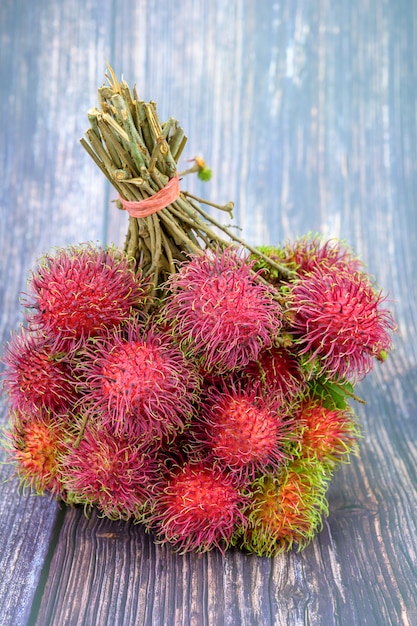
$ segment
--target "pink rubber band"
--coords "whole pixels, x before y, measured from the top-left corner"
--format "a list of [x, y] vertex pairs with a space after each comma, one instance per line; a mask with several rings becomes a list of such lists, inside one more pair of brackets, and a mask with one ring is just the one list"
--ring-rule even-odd
[[166, 207], [177, 200], [180, 194], [179, 176], [176, 174], [163, 188], [154, 194], [154, 195], [140, 201], [127, 201], [119, 195], [119, 199], [122, 206], [132, 217], [139, 218], [143, 218], [149, 216]]

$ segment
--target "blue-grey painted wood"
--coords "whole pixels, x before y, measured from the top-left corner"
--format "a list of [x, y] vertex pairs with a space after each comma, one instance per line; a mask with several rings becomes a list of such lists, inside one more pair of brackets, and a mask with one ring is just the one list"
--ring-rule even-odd
[[416, 121], [417, 3], [406, 0], [285, 0], [278, 2], [188, 0], [119, 2], [112, 0], [24, 1], [3, 0], [0, 6], [0, 162], [3, 181], [0, 190], [0, 279], [1, 301], [0, 335], [2, 344], [21, 318], [17, 297], [36, 258], [52, 246], [89, 240], [123, 242], [126, 219], [109, 201], [115, 196], [77, 141], [87, 126], [86, 111], [96, 104], [96, 87], [102, 83], [106, 59], [146, 99], [156, 99], [161, 117], [176, 116], [190, 137], [183, 158], [202, 153], [215, 173], [209, 185], [190, 179], [189, 189], [217, 201], [236, 201], [235, 219], [250, 243], [273, 243], [311, 231], [345, 238], [362, 256], [391, 296], [391, 307], [400, 325], [394, 354], [359, 387], [368, 404], [358, 409], [364, 429], [360, 458], [338, 471], [329, 491], [330, 514], [319, 537], [304, 551], [267, 559], [236, 553], [177, 556], [169, 548], [155, 546], [138, 526], [85, 517], [81, 511], [61, 509], [47, 498], [18, 496], [9, 465], [0, 468], [0, 625], [60, 625], [219, 624], [409, 625], [417, 624], [416, 583], [417, 508], [416, 503], [417, 361], [416, 268], [417, 260], [417, 138]]
[[[71, 2], [57, 9], [52, 2], [7, 1], [0, 3], [0, 165], [2, 176], [0, 191], [0, 298], [1, 302], [0, 337], [2, 346], [9, 338], [11, 330], [22, 322], [18, 295], [25, 290], [27, 274], [39, 256], [53, 246], [88, 239], [102, 239], [105, 232], [105, 183], [96, 175], [95, 167], [79, 147], [78, 139], [85, 127], [85, 112], [96, 95], [96, 85], [102, 80], [103, 60], [110, 52], [102, 31], [110, 28], [110, 16], [103, 7]], [[28, 621], [35, 592], [39, 584], [43, 565], [53, 543], [58, 509], [54, 501], [17, 494], [18, 484], [11, 467], [1, 465], [0, 470], [0, 624], [23, 626]], [[2, 402], [1, 419], [3, 425], [7, 419]], [[2, 447], [0, 454], [2, 462], [6, 456]]]

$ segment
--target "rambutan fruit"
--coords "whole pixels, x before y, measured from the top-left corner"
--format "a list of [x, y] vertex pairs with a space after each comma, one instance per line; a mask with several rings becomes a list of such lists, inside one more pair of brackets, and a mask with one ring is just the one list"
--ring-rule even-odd
[[316, 461], [306, 460], [295, 460], [276, 474], [265, 474], [257, 478], [247, 492], [251, 502], [244, 511], [248, 518], [248, 526], [242, 531], [238, 530], [233, 539], [233, 544], [262, 556], [274, 556], [284, 551], [290, 550], [295, 544], [300, 551], [310, 542], [322, 525], [322, 516], [328, 513], [326, 495], [328, 484], [328, 474], [324, 466]]
[[300, 443], [301, 447], [301, 457], [318, 460], [331, 470], [340, 462], [347, 462], [351, 454], [357, 452], [360, 432], [356, 416], [349, 406], [344, 409], [328, 408], [315, 400], [306, 400], [299, 408], [297, 419], [303, 427]]
[[190, 551], [204, 552], [216, 547], [222, 552], [229, 546], [232, 535], [237, 525], [245, 526], [245, 519], [240, 510], [246, 501], [237, 488], [231, 476], [215, 465], [201, 462], [188, 462], [181, 466], [174, 467], [164, 481], [160, 482], [147, 521], [148, 527], [155, 530], [158, 542], [172, 544], [175, 550], [183, 553]]
[[[308, 235], [299, 238], [293, 242], [287, 242], [283, 247], [271, 246], [260, 246], [258, 250], [276, 263], [284, 266], [300, 275], [308, 273], [318, 266], [330, 267], [335, 265], [348, 267], [351, 272], [361, 271], [363, 267], [361, 260], [355, 256], [349, 247], [343, 242], [337, 239], [325, 240], [319, 235]], [[253, 255], [256, 260], [255, 269], [262, 270], [262, 274], [271, 284], [278, 285], [282, 282], [282, 276], [262, 259]]]
[[85, 384], [85, 401], [90, 404], [92, 413], [99, 415], [102, 422], [113, 429], [116, 434], [143, 438], [147, 440], [165, 437], [172, 438], [181, 432], [189, 421], [195, 409], [194, 404], [198, 398], [200, 379], [192, 364], [187, 362], [183, 354], [171, 337], [164, 334], [158, 334], [151, 328], [145, 332], [138, 324], [131, 323], [122, 331], [109, 331], [106, 337], [96, 340], [86, 347], [85, 356], [80, 366]]
[[90, 419], [77, 446], [70, 446], [61, 459], [63, 483], [67, 492], [67, 501], [73, 504], [82, 504], [86, 506], [97, 506], [102, 513], [109, 518], [126, 520], [132, 518], [139, 519], [142, 515], [152, 489], [152, 485], [157, 476], [158, 462], [155, 451], [144, 447], [133, 439], [119, 437], [94, 421]]
[[336, 266], [346, 268], [351, 272], [357, 272], [363, 270], [363, 263], [343, 241], [336, 239], [324, 240], [320, 235], [308, 235], [296, 239], [295, 242], [287, 242], [284, 247], [281, 253], [281, 262], [289, 264], [300, 274], [307, 274], [319, 266], [328, 267]]
[[57, 251], [56, 255], [46, 255], [41, 261], [37, 271], [33, 273], [29, 283], [30, 293], [24, 303], [31, 311], [28, 320], [32, 328], [40, 329], [45, 334], [78, 345], [89, 336], [99, 335], [107, 328], [119, 325], [132, 315], [136, 308], [140, 306], [146, 294], [146, 288], [139, 272], [135, 272], [129, 259], [112, 248], [95, 247], [91, 244], [72, 246]]
[[384, 299], [380, 292], [376, 292], [364, 273], [353, 273], [345, 267], [335, 265], [328, 268], [318, 267], [298, 280], [291, 286], [289, 294], [289, 310], [293, 330], [302, 354], [308, 354], [308, 361], [316, 366], [316, 374], [330, 377], [354, 379], [365, 375], [372, 369], [374, 359], [390, 351], [392, 345], [390, 333], [396, 326], [390, 312], [380, 306]]
[[202, 399], [200, 416], [194, 421], [192, 429], [196, 443], [193, 447], [194, 451], [200, 450], [226, 471], [232, 472], [241, 479], [253, 479], [256, 471], [281, 465], [289, 458], [288, 448], [294, 437], [291, 432], [292, 424], [283, 408], [281, 399], [272, 396], [268, 400], [261, 396], [256, 387], [243, 389], [230, 385], [223, 385], [222, 390], [211, 387]]
[[20, 333], [13, 335], [3, 357], [6, 369], [3, 375], [4, 383], [12, 409], [31, 413], [44, 409], [56, 412], [67, 409], [72, 405], [76, 397], [76, 381], [73, 375], [70, 361], [65, 352], [61, 351], [58, 345], [49, 339], [29, 332], [22, 328]]
[[279, 348], [273, 347], [261, 352], [257, 361], [250, 362], [242, 371], [241, 375], [253, 382], [257, 380], [266, 397], [268, 397], [273, 394], [283, 398], [290, 403], [298, 396], [304, 393], [306, 386], [305, 377], [298, 359], [294, 355], [284, 348]]
[[13, 411], [11, 425], [5, 433], [6, 443], [11, 460], [16, 464], [18, 475], [24, 487], [28, 487], [34, 490], [37, 494], [41, 495], [47, 490], [57, 497], [63, 497], [65, 492], [62, 482], [62, 476], [59, 458], [67, 444], [69, 436], [64, 421], [46, 411], [40, 412], [34, 417], [28, 419], [26, 415], [17, 411]]
[[252, 360], [256, 360], [261, 349], [272, 345], [273, 339], [280, 330], [282, 313], [279, 304], [273, 300], [270, 289], [256, 280], [251, 270], [253, 263], [240, 257], [235, 250], [229, 248], [219, 253], [208, 250], [201, 256], [192, 256], [191, 260], [182, 265], [177, 273], [171, 275], [167, 285], [172, 294], [167, 300], [165, 314], [168, 321], [172, 323], [174, 334], [189, 357], [198, 361], [204, 369], [219, 374], [223, 374], [242, 367]]

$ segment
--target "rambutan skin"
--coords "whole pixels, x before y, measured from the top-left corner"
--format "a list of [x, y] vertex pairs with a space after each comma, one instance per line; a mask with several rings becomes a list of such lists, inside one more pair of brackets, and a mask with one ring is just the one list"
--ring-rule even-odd
[[85, 402], [90, 405], [92, 414], [99, 415], [103, 423], [114, 430], [115, 434], [143, 438], [149, 440], [174, 437], [182, 431], [195, 411], [195, 404], [198, 400], [200, 388], [200, 377], [170, 336], [159, 333], [151, 328], [145, 331], [140, 324], [132, 322], [123, 330], [110, 331], [106, 336], [91, 343], [85, 351], [85, 357], [80, 367], [83, 373]]
[[19, 334], [15, 333], [7, 347], [2, 359], [6, 366], [3, 376], [3, 382], [12, 410], [32, 413], [45, 409], [58, 412], [71, 406], [76, 397], [76, 386], [77, 382], [73, 375], [69, 357], [59, 347], [56, 343], [44, 337], [29, 332], [22, 328]]
[[279, 304], [273, 300], [270, 289], [266, 286], [256, 281], [251, 271], [253, 263], [239, 257], [238, 253], [232, 249], [227, 249], [220, 254], [216, 254], [209, 250], [201, 256], [195, 255], [174, 274], [170, 278], [167, 285], [172, 294], [166, 303], [165, 314], [167, 321], [172, 324], [174, 334], [189, 357], [198, 360], [203, 369], [220, 374], [227, 373], [245, 365], [251, 360], [255, 360], [262, 349], [271, 345], [282, 324], [282, 313]]
[[204, 552], [216, 547], [222, 552], [229, 546], [233, 533], [237, 526], [245, 527], [246, 521], [240, 510], [246, 504], [246, 499], [239, 491], [232, 477], [215, 465], [202, 462], [188, 462], [180, 466], [174, 467], [164, 481], [160, 481], [147, 521], [147, 526], [156, 532], [157, 541], [161, 543], [170, 543], [177, 552], [184, 553], [190, 551]]
[[119, 437], [93, 420], [89, 420], [82, 437], [77, 446], [70, 446], [61, 459], [63, 481], [67, 494], [67, 500], [73, 504], [96, 505], [107, 518], [127, 520], [131, 518], [140, 519], [149, 500], [153, 485], [158, 475], [159, 464], [155, 450], [143, 447], [140, 443], [131, 438]]
[[301, 404], [298, 411], [297, 420], [302, 426], [303, 430], [300, 442], [300, 454], [302, 458], [316, 459], [331, 471], [341, 462], [348, 462], [350, 455], [357, 453], [360, 430], [356, 416], [349, 406], [344, 409], [328, 408], [324, 406], [317, 400], [307, 400]]
[[132, 315], [135, 309], [140, 306], [146, 294], [146, 286], [140, 275], [132, 269], [129, 259], [111, 248], [94, 247], [91, 243], [86, 245], [72, 246], [57, 251], [55, 255], [46, 255], [41, 261], [37, 271], [33, 273], [29, 285], [30, 291], [24, 303], [31, 311], [28, 320], [31, 328], [38, 329], [48, 335], [77, 345], [89, 336], [99, 335], [104, 329], [119, 325]]
[[317, 461], [307, 460], [296, 460], [276, 474], [265, 474], [256, 479], [247, 492], [251, 502], [244, 511], [249, 523], [245, 529], [236, 531], [232, 544], [259, 555], [271, 557], [297, 546], [298, 550], [304, 549], [320, 529], [322, 524], [322, 516], [328, 514], [328, 504], [326, 499], [329, 477], [325, 467]]
[[286, 243], [282, 251], [282, 261], [293, 266], [297, 273], [305, 275], [309, 273], [318, 267], [330, 267], [335, 266], [342, 267], [353, 273], [363, 270], [363, 264], [361, 260], [355, 256], [349, 247], [343, 242], [337, 239], [324, 240], [321, 236], [317, 235], [312, 237], [308, 235], [298, 238], [294, 243]]
[[290, 404], [296, 398], [304, 393], [306, 389], [306, 380], [298, 359], [286, 349], [273, 347], [261, 352], [257, 361], [252, 361], [241, 371], [240, 376], [245, 379], [251, 380], [252, 384], [257, 383], [263, 391], [267, 398], [274, 394]]
[[202, 398], [200, 415], [193, 423], [191, 431], [195, 441], [192, 447], [217, 463], [226, 471], [233, 473], [241, 480], [254, 479], [255, 472], [280, 466], [290, 458], [289, 447], [294, 438], [292, 421], [288, 416], [280, 398], [271, 395], [269, 399], [262, 397], [258, 387], [242, 387], [224, 383], [220, 388], [210, 387]]
[[[344, 266], [352, 272], [362, 271], [363, 267], [361, 260], [355, 256], [349, 247], [343, 242], [337, 239], [324, 240], [322, 236], [309, 234], [291, 242], [286, 242], [284, 246], [260, 246], [258, 250], [275, 262], [286, 267], [291, 271], [299, 275], [304, 275], [317, 267]], [[262, 271], [262, 275], [272, 284], [278, 286], [282, 284], [283, 278], [281, 274], [262, 259], [253, 255], [255, 259], [255, 269]]]
[[14, 410], [9, 428], [5, 432], [5, 441], [10, 459], [16, 466], [18, 475], [23, 485], [32, 489], [38, 494], [42, 495], [47, 490], [57, 497], [65, 498], [65, 490], [62, 483], [62, 477], [59, 457], [65, 449], [70, 436], [64, 421], [46, 411], [40, 412], [34, 417], [28, 418], [25, 414]]
[[331, 377], [354, 379], [363, 377], [372, 369], [375, 359], [390, 351], [393, 344], [389, 333], [395, 329], [395, 323], [390, 312], [381, 306], [384, 299], [380, 292], [376, 292], [365, 274], [352, 272], [343, 267], [335, 266], [328, 268], [318, 267], [295, 282], [290, 289], [288, 311], [291, 317], [292, 329], [302, 354], [308, 354], [309, 360], [318, 366], [318, 373]]

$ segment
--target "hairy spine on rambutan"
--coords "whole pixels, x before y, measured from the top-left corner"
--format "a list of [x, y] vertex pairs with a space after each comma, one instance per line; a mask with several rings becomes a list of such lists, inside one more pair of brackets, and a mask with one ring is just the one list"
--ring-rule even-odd
[[189, 357], [199, 362], [203, 369], [220, 375], [242, 367], [252, 360], [256, 359], [262, 349], [271, 345], [282, 324], [282, 315], [280, 305], [273, 299], [271, 289], [258, 281], [252, 271], [252, 262], [241, 258], [234, 249], [226, 249], [220, 255], [208, 250], [202, 256], [191, 256], [190, 260], [182, 265], [177, 273], [171, 275], [166, 288], [172, 292], [166, 303], [165, 314], [167, 321], [172, 325], [174, 334]]
[[216, 547], [222, 552], [230, 545], [231, 538], [237, 526], [244, 528], [246, 521], [240, 510], [246, 502], [231, 475], [213, 464], [201, 462], [187, 462], [182, 465], [174, 466], [171, 470], [158, 484], [147, 521], [148, 528], [154, 530], [158, 543], [170, 543], [177, 552], [184, 553], [190, 551], [204, 552]]
[[123, 323], [134, 314], [137, 308], [142, 308], [148, 288], [141, 276], [141, 272], [133, 270], [132, 261], [114, 249], [97, 247], [89, 244], [69, 247], [58, 251], [53, 255], [47, 255], [41, 260], [37, 271], [33, 273], [29, 285], [30, 291], [24, 303], [30, 310], [28, 321], [31, 328], [38, 329], [46, 335], [66, 342], [71, 346], [79, 347], [90, 336], [99, 335], [108, 328], [114, 327]]
[[200, 378], [192, 364], [188, 362], [170, 336], [160, 333], [151, 328], [145, 331], [139, 324], [131, 323], [122, 331], [110, 331], [105, 337], [96, 340], [86, 348], [81, 366], [85, 383], [84, 397], [93, 415], [99, 415], [103, 423], [114, 430], [115, 434], [142, 438], [148, 441], [165, 438], [173, 439], [185, 428], [194, 413], [199, 394]]

